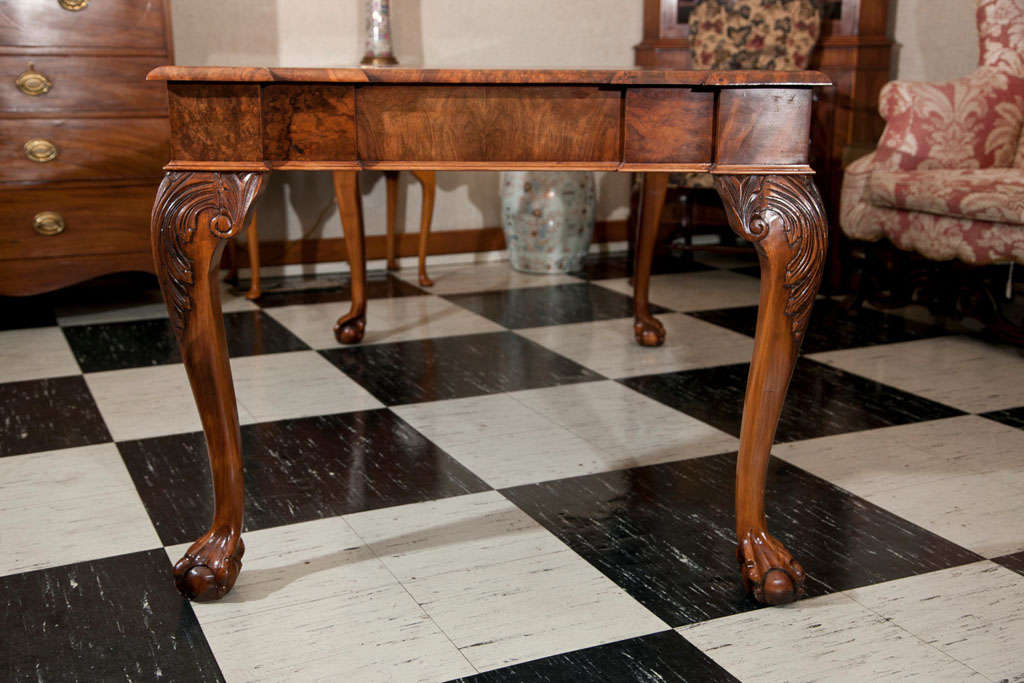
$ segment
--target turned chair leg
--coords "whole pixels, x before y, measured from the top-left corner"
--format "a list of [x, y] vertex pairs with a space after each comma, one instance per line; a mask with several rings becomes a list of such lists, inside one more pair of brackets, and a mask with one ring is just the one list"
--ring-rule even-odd
[[805, 576], [802, 567], [779, 541], [767, 533], [764, 494], [770, 452], [799, 349], [822, 277], [827, 241], [827, 224], [820, 196], [809, 175], [767, 176], [716, 176], [716, 185], [724, 203], [731, 227], [737, 234], [755, 244], [761, 266], [761, 289], [753, 355], [749, 372], [741, 428], [736, 487], [737, 554], [744, 581], [757, 600], [774, 605], [793, 601], [803, 593]]
[[251, 219], [246, 234], [247, 245], [251, 278], [249, 291], [245, 295], [247, 299], [252, 300], [258, 299], [261, 295], [260, 272], [259, 241], [257, 223], [257, 216], [254, 212]]
[[399, 171], [384, 171], [386, 186], [386, 270], [399, 270], [396, 252], [396, 218]]
[[431, 227], [436, 191], [436, 177], [434, 171], [412, 171], [413, 175], [422, 184], [422, 203], [418, 258], [418, 276], [420, 286], [429, 287], [434, 284], [427, 275], [426, 263], [428, 240]]
[[265, 173], [167, 172], [156, 196], [151, 225], [151, 241], [158, 278], [203, 425], [213, 481], [215, 504], [214, 518], [208, 532], [196, 541], [173, 568], [178, 589], [189, 598], [201, 601], [219, 599], [231, 589], [240, 571], [244, 546], [241, 539], [244, 494], [238, 418], [221, 310], [218, 267], [227, 240], [244, 230], [253, 202], [262, 190]]
[[636, 261], [634, 271], [634, 333], [638, 344], [650, 347], [660, 346], [665, 341], [665, 331], [663, 325], [651, 315], [649, 303], [649, 289], [654, 249], [666, 196], [669, 173], [644, 172], [643, 185], [643, 195], [640, 214], [640, 224], [636, 250]]
[[336, 197], [339, 209], [350, 266], [351, 307], [349, 312], [339, 318], [334, 327], [335, 338], [342, 344], [353, 344], [361, 341], [365, 333], [367, 301], [366, 296], [366, 259], [361, 201], [358, 180], [358, 171], [335, 171], [333, 175]]

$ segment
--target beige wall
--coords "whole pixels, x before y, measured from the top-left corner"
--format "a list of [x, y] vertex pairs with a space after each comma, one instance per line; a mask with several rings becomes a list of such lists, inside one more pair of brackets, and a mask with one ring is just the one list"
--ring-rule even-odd
[[[633, 63], [632, 46], [641, 39], [642, 0], [392, 0], [393, 30], [397, 55], [404, 64], [496, 66], [619, 66]], [[242, 65], [319, 66], [357, 63], [362, 54], [362, 1], [351, 0], [172, 0], [176, 58], [180, 65]], [[296, 239], [301, 236], [341, 236], [328, 173], [279, 173], [275, 175], [260, 206], [261, 239]], [[469, 229], [501, 224], [497, 174], [490, 173], [439, 173], [435, 225], [436, 230]], [[598, 219], [625, 219], [628, 196], [628, 175], [603, 174], [598, 178], [599, 200]], [[384, 183], [378, 173], [365, 173], [363, 180], [367, 233], [384, 233]], [[399, 216], [409, 232], [418, 230], [419, 186], [403, 174]]]
[[892, 28], [897, 45], [896, 76], [904, 80], [942, 81], [965, 75], [975, 68], [978, 57], [977, 34], [975, 16], [975, 0], [890, 0], [896, 4], [893, 9]]
[[[399, 59], [406, 64], [498, 66], [617, 66], [633, 64], [632, 46], [641, 40], [641, 0], [392, 0], [395, 42]], [[356, 63], [362, 54], [362, 2], [358, 0], [172, 0], [176, 55], [179, 64], [263, 65], [306, 66]], [[974, 0], [893, 0], [893, 33], [898, 46], [896, 76], [913, 80], [945, 79], [969, 73], [977, 60]], [[261, 204], [261, 232], [265, 239], [295, 239], [301, 236], [340, 236], [341, 232], [327, 173], [278, 173]], [[500, 225], [497, 174], [485, 173], [440, 173], [435, 220], [436, 230], [467, 229]], [[603, 173], [599, 178], [599, 219], [618, 219], [626, 217], [628, 176]], [[383, 234], [384, 185], [378, 173], [366, 173], [363, 179], [368, 233]], [[417, 230], [420, 188], [404, 176], [398, 215], [409, 232]]]

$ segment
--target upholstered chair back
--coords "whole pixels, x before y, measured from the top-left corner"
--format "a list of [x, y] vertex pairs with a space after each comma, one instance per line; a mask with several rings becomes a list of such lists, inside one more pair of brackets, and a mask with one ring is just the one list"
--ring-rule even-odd
[[1024, 0], [977, 0], [977, 19], [980, 49], [979, 67], [994, 67], [1024, 76]]
[[811, 54], [819, 38], [821, 26], [822, 0], [704, 0], [692, 10], [689, 24], [691, 52], [695, 69], [744, 69], [799, 70], [807, 68]]

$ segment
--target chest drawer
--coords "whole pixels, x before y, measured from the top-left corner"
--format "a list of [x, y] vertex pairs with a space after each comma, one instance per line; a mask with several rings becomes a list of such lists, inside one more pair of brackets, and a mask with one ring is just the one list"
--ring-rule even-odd
[[146, 251], [149, 247], [149, 217], [157, 186], [156, 182], [143, 185], [85, 187], [69, 189], [0, 189], [0, 260]]
[[158, 0], [13, 0], [4, 2], [0, 11], [0, 47], [68, 47], [148, 49], [154, 51], [166, 51], [166, 33], [163, 3]]
[[0, 181], [41, 182], [60, 180], [103, 179], [160, 176], [169, 156], [169, 125], [165, 118], [139, 118], [101, 119], [0, 119]]
[[144, 81], [146, 74], [162, 60], [152, 57], [30, 56], [8, 56], [0, 56], [0, 113], [57, 114], [77, 115], [90, 112], [143, 111], [159, 115], [167, 112], [167, 100], [164, 83]]

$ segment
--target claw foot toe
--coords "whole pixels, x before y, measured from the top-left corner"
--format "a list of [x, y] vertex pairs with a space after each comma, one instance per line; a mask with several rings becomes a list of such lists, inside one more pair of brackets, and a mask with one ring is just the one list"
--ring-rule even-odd
[[663, 325], [657, 320], [653, 318], [647, 319], [636, 319], [634, 325], [634, 333], [638, 344], [642, 346], [651, 347], [657, 347], [664, 343], [666, 334]]
[[353, 344], [358, 343], [362, 340], [365, 333], [366, 321], [364, 316], [359, 316], [347, 319], [343, 318], [337, 322], [334, 328], [335, 337], [339, 343], [346, 344]]
[[765, 532], [752, 531], [741, 537], [737, 552], [737, 556], [745, 585], [758, 602], [774, 605], [786, 604], [800, 598], [804, 593], [805, 574], [802, 567], [779, 541]]
[[241, 569], [241, 558], [244, 553], [244, 545], [239, 537], [234, 544], [230, 539], [208, 536], [196, 542], [176, 564], [173, 573], [178, 590], [189, 599], [199, 602], [213, 601], [221, 598], [231, 590]]

